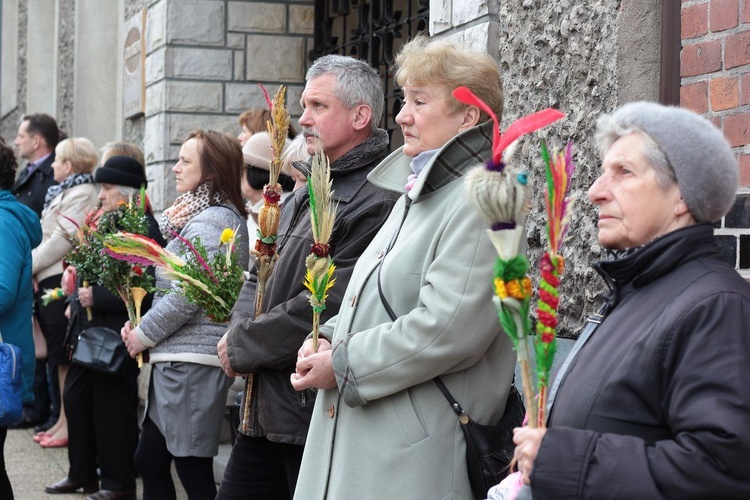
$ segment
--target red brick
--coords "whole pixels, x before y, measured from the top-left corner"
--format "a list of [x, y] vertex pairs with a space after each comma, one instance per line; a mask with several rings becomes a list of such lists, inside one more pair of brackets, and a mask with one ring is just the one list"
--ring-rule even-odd
[[717, 32], [736, 27], [738, 23], [739, 5], [738, 0], [712, 0], [710, 4], [709, 19], [709, 24], [711, 32]]
[[721, 130], [722, 128], [722, 122], [721, 117], [717, 115], [717, 116], [710, 117], [706, 117], [717, 129]]
[[711, 79], [709, 89], [711, 108], [714, 111], [720, 111], [735, 108], [739, 105], [739, 78], [735, 77], [726, 77], [724, 78], [715, 78]]
[[739, 180], [741, 186], [750, 186], [750, 154], [739, 154], [739, 164], [740, 182]]
[[738, 66], [750, 64], [750, 30], [727, 36], [725, 43], [725, 52], [724, 59], [725, 69], [729, 69]]
[[702, 81], [696, 83], [682, 86], [680, 90], [680, 106], [691, 110], [697, 113], [702, 114], [708, 111], [708, 81]]
[[741, 18], [743, 23], [750, 23], [750, 0], [743, 0], [743, 6]]
[[[750, 104], [750, 72], [747, 72], [742, 76], [741, 81], [741, 95], [740, 100], [742, 105]], [[747, 0], [749, 5], [750, 5], [750, 0]]]
[[681, 76], [684, 77], [692, 76], [714, 72], [720, 70], [722, 65], [721, 56], [721, 40], [713, 40], [711, 41], [684, 46], [681, 52]]
[[750, 112], [745, 112], [727, 116], [723, 119], [723, 132], [732, 147], [738, 147], [750, 144]]
[[708, 3], [695, 5], [681, 8], [681, 35], [682, 39], [697, 37], [707, 34], [708, 30]]

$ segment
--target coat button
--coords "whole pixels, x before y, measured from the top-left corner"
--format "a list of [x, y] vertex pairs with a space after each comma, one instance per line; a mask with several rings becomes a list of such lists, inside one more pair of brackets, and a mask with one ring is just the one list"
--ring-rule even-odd
[[385, 254], [385, 250], [381, 250], [377, 255], [377, 259], [379, 260], [382, 259]]
[[334, 418], [335, 413], [335, 409], [334, 405], [331, 405], [328, 410], [328, 414], [330, 418]]

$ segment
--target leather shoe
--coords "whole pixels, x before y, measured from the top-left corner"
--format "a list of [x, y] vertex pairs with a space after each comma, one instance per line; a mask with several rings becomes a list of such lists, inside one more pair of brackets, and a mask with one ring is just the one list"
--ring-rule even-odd
[[30, 418], [26, 413], [23, 413], [22, 417], [16, 422], [8, 426], [9, 429], [25, 429], [34, 427], [43, 423], [41, 420], [34, 420]]
[[99, 489], [99, 484], [97, 480], [89, 483], [84, 484], [70, 479], [66, 476], [65, 478], [51, 485], [45, 487], [45, 492], [51, 494], [65, 494], [76, 493], [78, 490], [83, 489], [83, 493], [96, 493]]
[[134, 491], [123, 492], [108, 490], [100, 490], [93, 494], [86, 497], [86, 500], [136, 500], [136, 492]]

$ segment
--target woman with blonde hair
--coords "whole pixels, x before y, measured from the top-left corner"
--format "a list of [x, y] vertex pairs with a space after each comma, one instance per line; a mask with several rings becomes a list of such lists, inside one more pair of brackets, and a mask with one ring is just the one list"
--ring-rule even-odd
[[[72, 248], [71, 242], [87, 214], [96, 207], [97, 191], [92, 172], [98, 161], [96, 150], [90, 140], [83, 138], [69, 138], [60, 142], [55, 149], [56, 156], [52, 165], [55, 180], [60, 184], [51, 186], [47, 192], [41, 220], [43, 233], [42, 243], [32, 251], [32, 270], [36, 284], [36, 292], [39, 305], [37, 317], [47, 343], [48, 361], [50, 368], [58, 370], [59, 386], [61, 397], [70, 363], [64, 344], [68, 322], [64, 314], [66, 305], [63, 301], [53, 301], [43, 306], [41, 297], [46, 289], [60, 287], [63, 269], [63, 258]], [[61, 401], [59, 420], [39, 438], [39, 443], [43, 448], [68, 446], [67, 422], [64, 405]]]
[[511, 343], [498, 324], [489, 281], [496, 255], [486, 235], [487, 226], [464, 196], [464, 173], [491, 156], [492, 121], [478, 108], [455, 101], [450, 92], [461, 85], [471, 88], [500, 118], [503, 110], [502, 80], [497, 65], [489, 55], [471, 52], [446, 42], [418, 37], [405, 45], [397, 58], [396, 80], [404, 91], [404, 104], [396, 118], [406, 143], [375, 167], [367, 178], [377, 186], [403, 193], [386, 222], [356, 263], [338, 314], [321, 327], [320, 347], [315, 352], [309, 339], [300, 350], [292, 385], [297, 389], [319, 388], [294, 498], [298, 499], [473, 498], [466, 463], [466, 443], [452, 408], [433, 380], [438, 376], [473, 418], [483, 424], [495, 424], [502, 418], [512, 381], [516, 358]]

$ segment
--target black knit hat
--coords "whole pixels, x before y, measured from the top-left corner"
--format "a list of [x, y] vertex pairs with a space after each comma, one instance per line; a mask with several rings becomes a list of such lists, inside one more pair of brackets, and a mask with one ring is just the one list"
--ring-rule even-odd
[[112, 156], [104, 164], [95, 171], [94, 177], [95, 183], [104, 183], [135, 188], [138, 189], [142, 186], [146, 187], [147, 185], [144, 168], [139, 162], [132, 158], [125, 156]]

